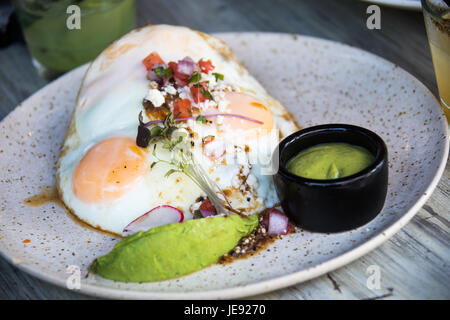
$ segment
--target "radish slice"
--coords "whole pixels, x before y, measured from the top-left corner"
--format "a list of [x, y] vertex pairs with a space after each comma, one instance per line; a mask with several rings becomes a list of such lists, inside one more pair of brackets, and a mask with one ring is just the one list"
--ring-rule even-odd
[[178, 209], [171, 206], [166, 205], [162, 205], [154, 208], [136, 219], [126, 226], [123, 230], [124, 233], [131, 234], [136, 233], [140, 231], [146, 231], [153, 228], [163, 225], [172, 223], [183, 222], [184, 218], [183, 212]]
[[266, 214], [265, 219], [264, 217], [263, 223], [265, 226], [269, 235], [284, 235], [288, 234], [290, 229], [287, 216], [282, 212], [276, 209], [270, 209]]

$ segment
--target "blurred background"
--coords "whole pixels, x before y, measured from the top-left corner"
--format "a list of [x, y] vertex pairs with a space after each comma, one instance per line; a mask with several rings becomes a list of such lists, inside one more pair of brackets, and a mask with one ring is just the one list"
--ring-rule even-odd
[[[115, 38], [126, 32], [134, 26], [142, 26], [150, 23], [183, 25], [209, 33], [220, 32], [249, 31], [295, 33], [337, 41], [364, 49], [394, 62], [421, 80], [437, 97], [438, 93], [425, 28], [422, 11], [402, 10], [389, 7], [382, 7], [381, 30], [369, 30], [366, 25], [368, 15], [366, 11], [369, 3], [357, 0], [321, 0], [317, 1], [303, 0], [128, 0], [90, 1], [91, 7], [84, 8], [86, 1], [76, 1], [60, 0], [55, 2], [63, 5], [58, 8], [54, 1], [44, 1], [54, 12], [46, 8], [39, 7], [28, 10], [24, 7], [32, 5], [37, 1], [29, 0], [0, 1], [0, 7], [0, 112], [0, 119], [4, 117], [12, 108], [60, 73], [88, 60]], [[35, 43], [52, 47], [57, 42], [62, 33], [56, 26], [59, 19], [66, 19], [68, 15], [64, 12], [69, 3], [77, 3], [84, 12], [92, 13], [83, 20], [83, 28], [72, 33], [82, 36], [69, 38], [62, 46], [67, 53], [56, 52], [40, 52]], [[47, 75], [47, 80], [41, 77], [35, 68], [37, 60], [55, 69], [56, 74]], [[43, 25], [28, 27], [40, 10], [50, 16]], [[22, 83], [19, 90], [9, 83]], [[28, 38], [28, 49], [25, 43], [22, 30]], [[18, 24], [18, 16], [23, 27]], [[136, 17], [132, 16], [135, 7]], [[16, 8], [15, 14], [12, 2]]]

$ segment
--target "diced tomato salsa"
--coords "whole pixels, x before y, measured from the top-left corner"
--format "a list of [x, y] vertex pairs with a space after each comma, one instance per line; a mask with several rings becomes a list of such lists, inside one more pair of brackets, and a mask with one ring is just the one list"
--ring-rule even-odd
[[209, 98], [204, 95], [203, 95], [201, 86], [205, 91], [208, 91], [208, 88], [206, 82], [200, 82], [199, 84], [200, 86], [196, 86], [194, 85], [190, 87], [190, 91], [192, 95], [193, 99], [196, 103], [203, 102], [209, 99]]
[[209, 211], [216, 212], [215, 208], [214, 207], [211, 203], [209, 199], [207, 199], [203, 201], [199, 208], [201, 210], [205, 210]]
[[174, 101], [173, 107], [174, 107], [173, 115], [178, 118], [186, 118], [192, 116], [191, 103], [189, 99], [181, 99]]
[[164, 62], [161, 58], [157, 52], [151, 52], [147, 57], [142, 60], [142, 62], [146, 68], [147, 71], [151, 70], [154, 65], [157, 64], [164, 63]]
[[202, 72], [207, 74], [214, 69], [214, 65], [213, 67], [211, 60], [203, 61], [202, 59], [200, 60], [199, 60], [198, 64]]

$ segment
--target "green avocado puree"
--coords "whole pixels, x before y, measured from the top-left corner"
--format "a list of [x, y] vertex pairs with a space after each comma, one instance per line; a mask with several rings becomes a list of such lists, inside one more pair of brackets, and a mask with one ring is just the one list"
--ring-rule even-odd
[[322, 180], [327, 179], [336, 179], [352, 175], [361, 171], [370, 165], [373, 161], [374, 157], [369, 151], [362, 147], [345, 143], [328, 143], [314, 146], [300, 152], [294, 157], [288, 161], [287, 166], [288, 171], [298, 176], [306, 178]]
[[174, 278], [188, 274], [206, 267], [217, 262], [219, 258], [234, 248], [242, 237], [249, 235], [258, 224], [258, 216], [254, 215], [244, 218], [237, 215], [231, 215], [191, 220], [180, 223], [174, 223], [154, 228], [147, 231], [134, 234], [117, 243], [111, 252], [104, 256], [97, 258], [91, 266], [91, 270], [104, 278], [124, 282], [145, 282], [160, 281]]

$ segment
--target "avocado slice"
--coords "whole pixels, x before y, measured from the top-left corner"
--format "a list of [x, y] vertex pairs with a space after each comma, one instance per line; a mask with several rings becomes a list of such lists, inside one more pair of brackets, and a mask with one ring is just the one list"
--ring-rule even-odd
[[101, 257], [97, 258], [91, 266], [91, 271], [105, 278], [123, 282], [150, 282], [166, 280], [186, 275], [199, 270], [217, 262], [219, 258], [233, 249], [242, 237], [249, 235], [258, 226], [258, 215], [254, 215], [244, 218], [237, 215], [230, 215], [191, 220], [180, 223], [174, 223], [158, 227], [132, 235], [117, 243], [111, 252]]

